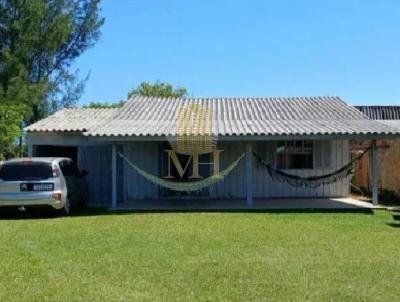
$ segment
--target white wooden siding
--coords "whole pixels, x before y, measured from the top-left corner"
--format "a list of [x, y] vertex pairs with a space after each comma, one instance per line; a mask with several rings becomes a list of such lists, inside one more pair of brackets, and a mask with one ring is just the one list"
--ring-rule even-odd
[[[123, 154], [132, 162], [147, 172], [159, 176], [159, 142], [136, 142], [134, 143], [123, 143]], [[128, 165], [125, 162], [124, 169], [124, 200], [139, 199], [155, 199], [160, 195], [158, 194], [159, 190], [158, 186], [150, 182], [141, 176]]]

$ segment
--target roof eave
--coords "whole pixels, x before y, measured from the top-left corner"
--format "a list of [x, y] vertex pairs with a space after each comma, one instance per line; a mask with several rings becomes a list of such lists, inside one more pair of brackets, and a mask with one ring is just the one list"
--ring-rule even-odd
[[[243, 135], [224, 135], [218, 136], [218, 141], [262, 141], [285, 140], [356, 140], [354, 139], [363, 140], [394, 139], [400, 139], [400, 132], [398, 133], [381, 133], [349, 134], [286, 134], [264, 135], [251, 134]], [[141, 136], [115, 136], [112, 135], [108, 136], [88, 136], [89, 141], [108, 141], [112, 142], [137, 141], [165, 141], [167, 137], [163, 135], [149, 136], [151, 135]]]

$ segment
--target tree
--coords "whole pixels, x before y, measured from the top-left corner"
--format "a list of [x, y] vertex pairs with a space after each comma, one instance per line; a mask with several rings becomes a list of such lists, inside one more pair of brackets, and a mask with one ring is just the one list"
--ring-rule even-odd
[[142, 82], [138, 87], [131, 90], [128, 94], [128, 98], [131, 98], [133, 96], [145, 96], [166, 97], [175, 97], [175, 98], [187, 96], [187, 89], [183, 87], [179, 87], [175, 88], [170, 84], [161, 82], [157, 80], [154, 84], [146, 82]]
[[71, 64], [86, 50], [96, 43], [100, 35], [100, 28], [104, 20], [99, 14], [99, 0], [0, 0], [0, 104], [22, 104], [25, 109], [24, 116], [25, 120], [29, 122], [35, 121], [64, 106], [75, 104], [82, 92], [87, 78], [79, 79], [78, 71], [70, 72]]
[[[183, 97], [187, 96], [187, 89], [182, 87], [175, 88], [170, 84], [157, 81], [154, 84], [146, 82], [142, 82], [139, 86], [131, 90], [128, 94], [128, 99], [134, 96], [142, 96], [165, 97]], [[85, 108], [115, 108], [122, 107], [126, 101], [120, 101], [118, 102], [110, 103], [104, 102], [106, 103], [98, 102], [92, 102], [87, 105], [82, 106]]]
[[117, 108], [122, 107], [125, 102], [126, 101], [120, 101], [118, 102], [111, 103], [105, 102], [91, 102], [87, 105], [84, 105], [83, 108]]
[[15, 155], [12, 149], [13, 144], [16, 140], [22, 133], [22, 124], [24, 113], [26, 110], [23, 105], [10, 105], [0, 104], [0, 160], [4, 159], [11, 156], [15, 156]]

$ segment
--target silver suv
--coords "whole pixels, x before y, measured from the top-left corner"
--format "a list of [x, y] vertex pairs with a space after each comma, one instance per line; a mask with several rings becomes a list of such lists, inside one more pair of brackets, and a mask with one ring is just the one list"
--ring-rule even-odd
[[55, 210], [62, 214], [68, 215], [70, 212], [71, 205], [85, 204], [87, 201], [87, 183], [85, 178], [86, 172], [80, 172], [69, 158], [39, 158], [22, 158], [9, 160], [2, 163], [0, 167], [0, 206], [25, 207], [49, 206]]

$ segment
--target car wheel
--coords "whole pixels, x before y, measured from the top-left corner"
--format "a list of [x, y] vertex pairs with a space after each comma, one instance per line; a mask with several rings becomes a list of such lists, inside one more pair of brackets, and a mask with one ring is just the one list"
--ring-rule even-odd
[[65, 203], [63, 208], [59, 210], [58, 211], [59, 214], [65, 216], [69, 215], [71, 210], [71, 206], [68, 198], [66, 198]]
[[83, 204], [83, 208], [84, 208], [86, 209], [89, 205], [89, 194], [86, 190]]

